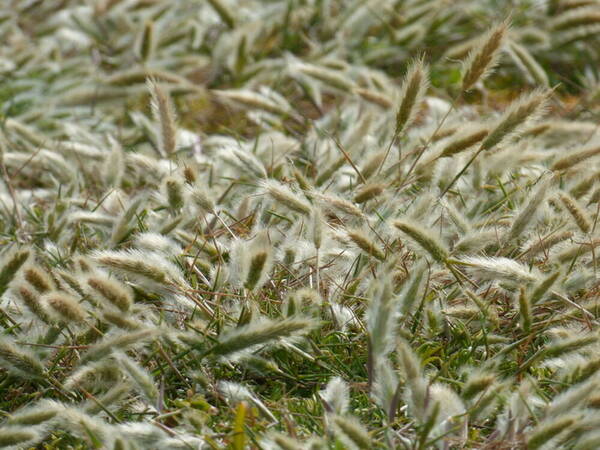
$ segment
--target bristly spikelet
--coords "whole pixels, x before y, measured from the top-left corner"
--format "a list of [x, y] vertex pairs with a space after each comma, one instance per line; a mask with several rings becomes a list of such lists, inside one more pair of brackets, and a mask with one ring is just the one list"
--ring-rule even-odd
[[531, 295], [530, 300], [531, 305], [534, 305], [539, 302], [548, 291], [553, 285], [560, 276], [562, 272], [556, 271], [547, 277], [536, 286], [533, 290]]
[[153, 57], [156, 45], [155, 26], [153, 21], [147, 19], [144, 23], [138, 35], [136, 42], [135, 48], [136, 56], [142, 61], [150, 61]]
[[120, 188], [123, 178], [126, 165], [123, 150], [117, 140], [111, 137], [110, 139], [111, 147], [111, 151], [106, 157], [103, 164], [102, 169], [103, 180], [106, 185], [116, 188]]
[[571, 153], [561, 158], [554, 163], [551, 168], [553, 170], [557, 170], [561, 171], [569, 169], [576, 165], [593, 157], [600, 154], [600, 144], [594, 143], [580, 151]]
[[128, 237], [133, 230], [130, 225], [132, 221], [137, 214], [139, 209], [142, 205], [145, 197], [140, 196], [132, 200], [131, 200], [119, 218], [116, 219], [113, 228], [110, 241], [113, 245], [119, 244]]
[[331, 164], [319, 171], [319, 175], [315, 181], [315, 185], [319, 186], [323, 185], [326, 181], [330, 180], [334, 173], [344, 165], [347, 161], [342, 155], [338, 159], [334, 160]]
[[54, 288], [54, 284], [52, 280], [39, 266], [35, 266], [31, 265], [24, 268], [23, 271], [23, 277], [37, 292], [42, 294], [48, 292]]
[[295, 69], [326, 84], [337, 89], [347, 92], [351, 92], [355, 90], [356, 86], [354, 80], [343, 73], [341, 71], [329, 69], [322, 66], [304, 63], [297, 63]]
[[311, 211], [311, 206], [305, 201], [287, 187], [275, 181], [270, 180], [264, 182], [262, 185], [268, 195], [274, 200], [280, 204], [294, 211], [302, 214], [309, 215]]
[[168, 177], [164, 183], [164, 187], [168, 205], [173, 211], [179, 211], [185, 205], [185, 201], [183, 191], [183, 185], [180, 179], [176, 177]]
[[152, 282], [154, 287], [165, 287], [164, 284], [185, 284], [179, 269], [173, 264], [157, 253], [137, 250], [129, 250], [127, 251], [101, 251], [93, 253], [92, 257], [100, 264], [134, 277], [142, 281], [147, 281]]
[[358, 190], [353, 199], [355, 203], [364, 203], [372, 199], [379, 197], [384, 191], [385, 185], [381, 183], [373, 183], [362, 186]]
[[365, 163], [360, 170], [364, 178], [368, 180], [372, 176], [374, 175], [382, 163], [385, 157], [385, 151], [380, 151], [371, 156]]
[[385, 254], [376, 243], [372, 241], [368, 235], [362, 231], [357, 229], [352, 229], [347, 231], [349, 238], [362, 250], [366, 253], [381, 261], [385, 260]]
[[42, 400], [34, 405], [23, 409], [18, 410], [15, 414], [11, 415], [7, 422], [12, 425], [31, 426], [38, 425], [52, 420], [64, 407], [58, 402], [50, 400]]
[[411, 126], [414, 121], [429, 85], [428, 68], [424, 63], [423, 59], [421, 58], [411, 62], [403, 81], [400, 93], [400, 104], [396, 115], [395, 134], [398, 135], [405, 129]]
[[397, 350], [400, 369], [406, 380], [406, 385], [408, 389], [407, 396], [407, 402], [410, 406], [411, 410], [411, 414], [421, 420], [425, 419], [427, 395], [427, 381], [423, 375], [420, 361], [407, 342], [399, 337], [397, 345]]
[[517, 215], [514, 220], [508, 233], [507, 238], [508, 242], [512, 241], [517, 238], [529, 227], [533, 224], [535, 215], [538, 209], [542, 204], [548, 192], [550, 185], [554, 178], [547, 178], [546, 180], [542, 181], [535, 191], [535, 192], [529, 199], [526, 204]]
[[219, 16], [222, 21], [226, 24], [229, 29], [234, 29], [236, 20], [234, 15], [230, 8], [221, 0], [208, 0], [208, 3], [212, 6]]
[[38, 357], [17, 347], [12, 339], [7, 336], [0, 335], [0, 366], [22, 377], [42, 378], [45, 374], [45, 369], [40, 361]]
[[312, 191], [308, 196], [315, 198], [323, 209], [327, 211], [331, 211], [348, 215], [360, 219], [364, 218], [363, 212], [353, 203], [339, 196], [322, 194], [318, 192]]
[[500, 51], [504, 42], [509, 26], [509, 21], [503, 21], [495, 26], [487, 33], [481, 37], [470, 52], [464, 63], [462, 87], [463, 92], [469, 90], [477, 81], [482, 80], [488, 75], [497, 63], [500, 55]]
[[573, 236], [573, 232], [569, 231], [558, 233], [554, 233], [551, 235], [534, 241], [522, 251], [522, 255], [524, 255], [529, 260], [533, 259], [542, 252], [546, 252], [556, 245], [566, 240], [571, 238]]
[[492, 244], [499, 242], [499, 238], [497, 230], [483, 229], [479, 231], [473, 231], [467, 234], [454, 244], [453, 250], [453, 254], [468, 253], [476, 252], [481, 250]]
[[156, 405], [159, 397], [159, 392], [150, 374], [142, 367], [134, 361], [124, 354], [120, 354], [117, 359], [122, 367], [131, 379], [140, 390], [150, 404]]
[[86, 316], [86, 312], [76, 299], [70, 295], [59, 291], [46, 293], [41, 300], [59, 321], [67, 324], [72, 323], [81, 323], [85, 321]]
[[579, 228], [583, 233], [588, 233], [591, 229], [592, 226], [591, 221], [587, 214], [577, 203], [571, 196], [566, 193], [562, 192], [558, 194], [561, 201], [573, 218], [575, 222]]
[[319, 393], [320, 397], [324, 404], [325, 410], [330, 414], [345, 415], [348, 410], [350, 402], [350, 393], [348, 385], [339, 377], [334, 377], [329, 380], [325, 389]]
[[518, 299], [519, 307], [519, 313], [522, 327], [525, 332], [529, 333], [531, 329], [532, 322], [532, 318], [531, 303], [529, 298], [526, 293], [525, 288], [521, 287], [519, 293]]
[[18, 448], [31, 448], [33, 441], [37, 439], [39, 435], [29, 427], [8, 427], [0, 429], [0, 447], [5, 448], [5, 447]]
[[[400, 104], [396, 114], [393, 140], [414, 123], [426, 93], [429, 86], [429, 71], [422, 58], [411, 61], [403, 80], [400, 92]], [[393, 146], [389, 145], [379, 166], [380, 169], [384, 164], [392, 147]]]
[[195, 167], [186, 165], [183, 169], [183, 176], [185, 180], [185, 181], [188, 185], [193, 186], [196, 182], [198, 178], [198, 174], [196, 169]]
[[334, 427], [335, 433], [348, 449], [355, 450], [365, 450], [373, 448], [373, 443], [368, 432], [360, 422], [355, 418], [339, 416], [334, 416], [332, 422]]
[[544, 420], [528, 433], [529, 437], [527, 443], [527, 448], [532, 450], [537, 449], [570, 427], [578, 421], [581, 420], [581, 416], [575, 415], [567, 415]]
[[190, 196], [193, 202], [197, 204], [200, 208], [206, 212], [210, 213], [214, 213], [216, 210], [216, 206], [213, 200], [206, 189], [197, 185], [193, 187], [190, 193]]
[[265, 282], [271, 269], [273, 261], [273, 252], [266, 231], [263, 231], [252, 241], [248, 247], [248, 266], [247, 275], [243, 286], [250, 291], [262, 286]]
[[321, 248], [323, 242], [324, 232], [324, 219], [320, 209], [314, 207], [311, 219], [311, 226], [310, 233], [314, 247], [318, 250]]
[[179, 243], [163, 234], [151, 232], [147, 232], [145, 233], [140, 233], [135, 235], [134, 244], [139, 249], [157, 253], [161, 253], [168, 257], [178, 256], [182, 250]]
[[124, 315], [118, 310], [108, 310], [102, 313], [102, 317], [106, 322], [114, 326], [123, 330], [132, 331], [139, 330], [143, 325], [139, 322], [122, 316]]
[[511, 40], [509, 44], [510, 53], [517, 65], [532, 81], [540, 86], [549, 87], [549, 80], [547, 75], [543, 68], [525, 47]]
[[558, 15], [551, 21], [550, 26], [554, 31], [563, 31], [571, 29], [576, 29], [595, 24], [600, 23], [600, 10], [596, 4], [592, 4], [592, 5], [579, 8], [575, 8]]
[[130, 309], [133, 299], [132, 291], [122, 283], [101, 275], [94, 275], [87, 278], [86, 283], [91, 289], [93, 294], [100, 294], [100, 296], [114, 306], [124, 312]]
[[115, 351], [126, 351], [131, 346], [143, 343], [148, 340], [156, 337], [159, 333], [159, 329], [143, 329], [129, 333], [108, 334], [99, 342], [90, 347], [82, 357], [80, 364], [81, 365], [91, 362], [98, 361], [106, 357]]
[[257, 346], [268, 344], [281, 339], [300, 335], [309, 332], [312, 327], [312, 322], [306, 319], [294, 317], [276, 321], [263, 320], [236, 328], [223, 334], [219, 339], [217, 343], [209, 352], [215, 356], [232, 358], [237, 353], [244, 351], [249, 351]]
[[378, 368], [393, 349], [394, 341], [397, 332], [396, 327], [398, 311], [398, 297], [394, 295], [392, 284], [389, 279], [382, 280], [378, 279], [372, 282], [369, 289], [368, 295], [371, 299], [367, 308], [364, 321], [368, 337], [368, 357], [367, 368], [369, 380], [369, 385], [372, 386], [379, 376], [377, 372]]
[[[600, 179], [600, 172], [596, 172], [589, 176], [585, 177], [577, 183], [570, 189], [569, 193], [576, 199], [578, 199], [586, 195], [595, 185]], [[592, 203], [591, 200], [590, 198], [590, 203]]]
[[15, 287], [15, 292], [17, 296], [25, 305], [30, 311], [42, 321], [46, 323], [51, 323], [51, 319], [43, 305], [40, 298], [40, 294], [36, 292], [29, 288], [28, 284], [23, 284]]
[[127, 381], [120, 380], [112, 385], [106, 392], [94, 399], [91, 398], [84, 404], [82, 409], [86, 414], [95, 415], [101, 412], [102, 410], [122, 402], [124, 398], [130, 394], [132, 390], [132, 385]]
[[448, 258], [449, 252], [441, 242], [433, 236], [432, 232], [427, 230], [421, 226], [401, 221], [395, 221], [394, 226], [404, 232], [418, 243], [421, 247], [427, 251], [434, 260], [444, 264]]
[[513, 282], [520, 282], [525, 283], [535, 281], [539, 279], [538, 275], [530, 271], [526, 266], [522, 265], [513, 259], [502, 257], [481, 257], [471, 256], [453, 260], [451, 260], [452, 263], [467, 266], [478, 279], [491, 281], [502, 280]]
[[283, 450], [304, 450], [306, 447], [302, 443], [283, 434], [277, 433], [271, 433], [269, 436], [267, 441], [263, 444], [264, 448], [273, 448]]
[[159, 145], [159, 149], [163, 156], [169, 157], [175, 153], [177, 145], [176, 140], [176, 131], [177, 131], [175, 114], [172, 102], [169, 96], [163, 89], [156, 79], [148, 78], [147, 85], [151, 95], [151, 106], [154, 120], [160, 124]]
[[461, 395], [466, 400], [471, 400], [477, 395], [487, 390], [494, 384], [496, 380], [496, 376], [491, 373], [475, 371], [469, 377], [463, 388]]
[[513, 102], [481, 144], [480, 149], [484, 150], [489, 149], [501, 143], [525, 128], [531, 123], [539, 118], [544, 112], [549, 97], [552, 91], [540, 88], [519, 97], [519, 99]]
[[65, 270], [59, 270], [55, 272], [60, 282], [59, 285], [62, 290], [69, 290], [78, 295], [84, 298], [85, 293], [79, 281], [72, 273]]
[[482, 141], [489, 133], [489, 127], [480, 126], [459, 133], [453, 136], [442, 148], [439, 155], [440, 158], [449, 157], [464, 151], [470, 148], [474, 145]]
[[6, 291], [9, 285], [21, 267], [25, 264], [29, 257], [30, 253], [29, 249], [23, 249], [10, 252], [10, 253], [3, 255], [2, 266], [0, 270], [0, 296]]

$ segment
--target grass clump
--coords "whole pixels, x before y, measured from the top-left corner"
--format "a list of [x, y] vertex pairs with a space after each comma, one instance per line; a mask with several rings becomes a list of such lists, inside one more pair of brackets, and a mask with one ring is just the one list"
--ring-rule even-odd
[[598, 265], [600, 68], [598, 7], [595, 1], [502, 2], [488, 0], [375, 2], [262, 0], [43, 2], [17, 0], [0, 6], [0, 176], [0, 446], [27, 448], [429, 449], [598, 448], [599, 335]]

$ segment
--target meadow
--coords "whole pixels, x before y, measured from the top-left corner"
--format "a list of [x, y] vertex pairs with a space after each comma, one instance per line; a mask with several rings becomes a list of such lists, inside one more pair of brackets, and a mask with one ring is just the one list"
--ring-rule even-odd
[[600, 449], [600, 280], [598, 272], [600, 185], [600, 0], [7, 0], [0, 9], [0, 449], [316, 449], [591, 449]]

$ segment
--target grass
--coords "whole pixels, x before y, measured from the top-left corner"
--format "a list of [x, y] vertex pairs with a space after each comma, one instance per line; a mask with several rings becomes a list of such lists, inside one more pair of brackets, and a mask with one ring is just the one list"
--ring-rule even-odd
[[597, 448], [600, 420], [600, 361], [598, 257], [600, 109], [600, 4], [595, 1], [320, 1], [270, 0], [32, 2], [18, 0], [0, 10], [0, 153], [0, 448], [207, 449], [419, 449]]

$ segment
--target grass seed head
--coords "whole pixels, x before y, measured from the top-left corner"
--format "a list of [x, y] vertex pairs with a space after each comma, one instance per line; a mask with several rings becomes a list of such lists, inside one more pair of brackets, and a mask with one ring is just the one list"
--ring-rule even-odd
[[340, 439], [349, 449], [364, 450], [372, 448], [373, 444], [370, 436], [368, 432], [360, 422], [355, 418], [339, 416], [335, 416], [332, 421], [333, 426], [336, 434]]
[[397, 136], [405, 129], [411, 126], [415, 119], [429, 85], [428, 68], [424, 63], [422, 58], [416, 59], [410, 64], [402, 84], [400, 98], [400, 104], [396, 114], [395, 133]]
[[413, 239], [436, 261], [444, 264], [448, 258], [449, 252], [441, 242], [433, 236], [432, 232], [427, 230], [423, 227], [418, 225], [402, 221], [394, 221], [394, 226], [399, 229]]
[[381, 183], [373, 183], [362, 186], [358, 190], [353, 199], [355, 203], [364, 203], [372, 199], [380, 198], [385, 189], [385, 185]]
[[548, 99], [552, 91], [541, 89], [537, 89], [529, 93], [524, 94], [517, 100], [512, 103], [480, 145], [480, 149], [485, 150], [489, 149], [498, 145], [509, 138], [517, 134], [542, 115], [545, 110]]
[[124, 284], [112, 279], [102, 276], [89, 276], [86, 281], [87, 285], [91, 288], [92, 292], [100, 295], [104, 299], [114, 306], [124, 312], [129, 310], [133, 301], [133, 296], [131, 290], [127, 288]]
[[358, 229], [352, 229], [347, 231], [349, 238], [362, 250], [369, 255], [381, 261], [385, 260], [385, 253], [367, 234], [362, 231]]
[[289, 209], [304, 215], [309, 215], [311, 211], [311, 206], [304, 200], [300, 198], [297, 194], [293, 192], [286, 186], [274, 181], [267, 181], [263, 183], [263, 187], [268, 195], [274, 200]]
[[86, 316], [86, 311], [72, 295], [59, 291], [55, 291], [44, 295], [41, 300], [48, 308], [48, 309], [59, 321], [67, 324], [72, 323], [84, 323]]
[[7, 289], [9, 285], [21, 268], [27, 261], [30, 255], [30, 251], [27, 249], [22, 249], [20, 250], [12, 251], [7, 254], [3, 255], [2, 262], [2, 266], [0, 270], [0, 295], [2, 295]]
[[500, 53], [509, 27], [509, 21], [503, 21], [495, 26], [475, 43], [464, 64], [463, 74], [462, 89], [464, 91], [471, 89], [477, 81], [482, 80], [487, 77], [499, 60]]
[[37, 266], [31, 265], [23, 269], [23, 277], [38, 293], [42, 294], [50, 291], [54, 288], [54, 284], [52, 280], [42, 269]]
[[44, 377], [46, 371], [38, 357], [29, 352], [21, 350], [14, 341], [8, 337], [0, 335], [0, 362], [4, 368], [22, 377], [30, 377], [36, 379]]
[[147, 82], [147, 86], [151, 96], [151, 107], [154, 119], [160, 125], [159, 144], [159, 148], [163, 156], [169, 157], [174, 154], [177, 148], [176, 137], [176, 117], [170, 96], [166, 92], [156, 79], [148, 78]]
[[559, 193], [559, 197], [562, 203], [573, 218], [575, 222], [579, 228], [583, 233], [588, 233], [591, 229], [592, 226], [591, 221], [584, 209], [580, 207], [576, 200], [574, 200], [571, 196], [564, 192]]

